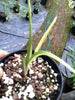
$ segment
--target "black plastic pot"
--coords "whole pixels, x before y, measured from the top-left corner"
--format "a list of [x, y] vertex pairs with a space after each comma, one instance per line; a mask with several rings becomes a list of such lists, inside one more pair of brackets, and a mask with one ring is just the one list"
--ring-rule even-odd
[[[49, 63], [50, 66], [51, 64], [53, 71], [54, 69], [55, 73], [58, 73], [58, 78], [60, 86], [60, 90], [59, 88], [57, 93], [58, 94], [53, 94], [53, 97], [55, 95], [55, 99], [52, 100], [59, 100], [60, 97], [62, 93], [63, 89], [63, 79], [60, 69], [59, 70], [58, 66], [54, 60], [47, 56], [43, 55], [41, 56], [39, 57], [41, 57]], [[0, 63], [3, 62], [9, 57], [14, 55], [14, 53], [19, 54], [20, 54], [25, 52], [26, 54], [27, 50], [22, 49], [24, 50], [20, 50], [9, 54], [4, 57], [0, 60]]]
[[73, 16], [70, 18], [73, 20], [75, 20], [75, 17]]
[[[58, 90], [58, 94], [56, 94], [55, 99], [52, 100], [59, 100], [63, 90], [63, 79], [62, 74], [59, 68], [58, 67], [58, 66], [54, 60], [48, 56], [42, 55], [41, 57], [49, 63], [49, 65], [51, 65], [54, 70], [55, 70], [55, 72], [59, 74], [58, 78], [60, 86], [60, 90]], [[54, 94], [53, 93], [53, 95], [54, 95]]]
[[72, 91], [75, 90], [74, 88], [73, 90], [73, 86], [72, 79], [70, 78], [66, 78], [64, 84], [63, 93], [67, 93]]
[[25, 0], [26, 5], [28, 2], [28, 0]]
[[73, 26], [70, 30], [70, 31], [73, 35], [74, 39], [75, 37], [75, 26]]
[[15, 13], [19, 13], [19, 5], [14, 5], [13, 10]]
[[73, 9], [75, 10], [75, 5]]
[[26, 20], [29, 20], [29, 13], [27, 11], [26, 16]]
[[33, 11], [35, 13], [33, 14], [38, 14], [38, 9], [35, 9], [35, 7]]
[[[29, 13], [27, 11], [25, 19], [28, 20], [29, 20]], [[33, 13], [31, 13], [31, 16], [33, 16]]]
[[41, 4], [44, 5], [46, 5], [47, 0], [41, 0]]
[[0, 21], [2, 22], [6, 22], [6, 16], [4, 12], [0, 12]]

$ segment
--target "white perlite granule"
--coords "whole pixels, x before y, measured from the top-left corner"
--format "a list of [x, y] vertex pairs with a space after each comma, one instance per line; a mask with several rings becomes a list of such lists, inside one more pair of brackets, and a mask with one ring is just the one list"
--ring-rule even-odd
[[34, 72], [30, 67], [29, 72], [29, 74], [34, 74]]
[[0, 67], [1, 67], [5, 64], [2, 63], [0, 63]]
[[3, 79], [5, 84], [13, 84], [14, 82], [11, 78], [7, 77], [5, 71], [2, 78]]
[[0, 100], [14, 100], [12, 96], [9, 96], [9, 98], [7, 97], [2, 96], [2, 98]]
[[28, 85], [25, 91], [24, 92], [20, 91], [18, 94], [19, 100], [21, 97], [21, 95], [24, 95], [24, 100], [28, 99], [27, 98], [27, 96], [32, 99], [35, 95], [34, 91], [33, 93], [33, 89], [32, 85]]

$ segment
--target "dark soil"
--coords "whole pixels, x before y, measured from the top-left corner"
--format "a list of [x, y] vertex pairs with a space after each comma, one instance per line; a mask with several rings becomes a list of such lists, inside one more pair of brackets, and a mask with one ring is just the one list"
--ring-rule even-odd
[[[20, 54], [14, 54], [14, 56], [7, 57], [9, 58], [5, 60], [3, 65], [0, 66], [3, 68], [4, 72], [2, 79], [0, 79], [0, 98], [2, 98], [2, 96], [9, 98], [10, 98], [11, 95], [14, 100], [24, 100], [25, 96], [31, 100], [48, 100], [46, 99], [50, 98], [50, 100], [55, 100], [55, 99], [57, 95], [58, 93], [59, 95], [60, 89], [60, 81], [58, 80], [60, 76], [59, 75], [55, 69], [54, 71], [54, 66], [48, 65], [50, 64], [41, 57], [39, 57], [33, 60], [25, 76], [24, 75], [22, 68], [23, 67], [22, 64], [23, 63], [21, 59], [20, 58]], [[26, 54], [22, 53], [22, 56], [24, 57], [24, 61], [26, 57]], [[33, 90], [32, 94], [33, 93], [32, 97], [29, 95], [31, 95], [30, 93], [31, 89], [33, 89], [32, 92]], [[31, 88], [29, 91], [29, 87]], [[27, 90], [27, 94], [26, 96], [26, 92]], [[9, 92], [10, 90], [10, 94]]]
[[33, 14], [38, 14], [38, 8], [36, 11], [35, 7], [33, 11], [35, 13]]
[[15, 13], [19, 13], [19, 9], [20, 11], [19, 6], [20, 5], [14, 5], [13, 10]]
[[6, 16], [4, 12], [0, 12], [0, 20], [1, 22], [5, 22], [6, 20]]

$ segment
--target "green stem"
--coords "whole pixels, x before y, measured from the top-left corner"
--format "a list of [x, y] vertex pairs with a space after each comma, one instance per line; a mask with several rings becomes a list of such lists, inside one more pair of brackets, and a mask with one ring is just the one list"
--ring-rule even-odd
[[27, 55], [25, 63], [27, 67], [27, 61], [28, 63], [30, 56], [31, 58], [32, 52], [32, 24], [31, 13], [31, 9], [30, 0], [28, 0], [28, 5], [29, 17], [29, 41], [28, 48]]

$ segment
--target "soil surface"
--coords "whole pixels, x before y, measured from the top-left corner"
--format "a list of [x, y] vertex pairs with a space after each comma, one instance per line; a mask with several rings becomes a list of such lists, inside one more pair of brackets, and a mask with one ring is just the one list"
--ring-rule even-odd
[[[0, 66], [3, 70], [4, 71], [0, 81], [0, 96], [1, 100], [7, 99], [12, 100], [26, 100], [26, 98], [29, 98], [29, 100], [55, 100], [60, 93], [61, 93], [62, 87], [62, 82], [61, 75], [57, 67], [51, 59], [46, 56], [41, 56], [36, 58], [31, 62], [29, 66], [28, 71], [26, 71], [28, 69], [25, 69], [25, 73], [24, 72], [23, 68], [25, 68], [24, 66], [25, 61], [26, 57], [26, 56], [25, 52], [21, 52], [21, 54], [15, 54], [10, 56], [3, 61], [1, 61]], [[56, 70], [55, 68], [56, 66]]]

